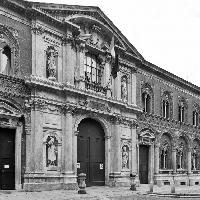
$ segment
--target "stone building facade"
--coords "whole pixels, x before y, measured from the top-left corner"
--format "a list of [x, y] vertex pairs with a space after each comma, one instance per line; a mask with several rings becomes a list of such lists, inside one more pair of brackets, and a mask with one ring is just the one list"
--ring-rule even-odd
[[97, 185], [124, 186], [130, 184], [130, 174], [136, 174], [137, 184], [154, 182], [159, 185], [169, 184], [173, 181], [180, 185], [186, 184], [188, 185], [199, 184], [199, 141], [198, 137], [199, 103], [199, 88], [148, 62], [141, 55], [98, 7], [76, 6], [26, 2], [22, 0], [1, 0], [0, 5], [0, 104], [1, 108], [0, 117], [0, 171], [0, 189], [20, 189], [31, 190], [68, 189], [77, 187], [77, 174], [83, 172], [87, 174], [86, 185]]

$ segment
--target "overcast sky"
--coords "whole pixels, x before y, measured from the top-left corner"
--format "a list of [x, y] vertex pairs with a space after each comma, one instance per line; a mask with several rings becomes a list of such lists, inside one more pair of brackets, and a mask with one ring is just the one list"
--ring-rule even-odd
[[144, 57], [148, 61], [174, 74], [191, 82], [196, 85], [200, 86], [200, 0], [125, 0], [121, 1], [113, 0], [30, 0], [38, 2], [58, 3], [72, 5], [79, 5], [98, 6], [118, 28]]

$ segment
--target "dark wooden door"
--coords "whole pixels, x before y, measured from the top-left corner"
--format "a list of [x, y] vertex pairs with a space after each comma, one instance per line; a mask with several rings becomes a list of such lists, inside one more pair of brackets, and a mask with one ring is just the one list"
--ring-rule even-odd
[[84, 119], [80, 124], [78, 128], [79, 134], [78, 133], [77, 150], [77, 173], [86, 173], [86, 182], [87, 186], [98, 185], [105, 185], [105, 145], [104, 132], [101, 126], [97, 121], [90, 119]]
[[148, 160], [149, 155], [148, 157], [149, 151], [149, 147], [145, 145], [140, 145], [139, 150], [139, 175], [140, 183], [143, 184], [148, 184], [148, 164], [149, 158]]
[[0, 189], [15, 189], [15, 130], [9, 129], [0, 128]]

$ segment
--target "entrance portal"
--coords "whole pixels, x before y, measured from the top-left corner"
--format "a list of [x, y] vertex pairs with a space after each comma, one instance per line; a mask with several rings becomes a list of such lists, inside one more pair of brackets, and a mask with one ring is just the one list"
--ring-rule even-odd
[[0, 128], [0, 189], [15, 189], [15, 130], [13, 129]]
[[148, 159], [149, 155], [148, 157], [149, 151], [149, 146], [144, 145], [140, 145], [139, 148], [139, 175], [140, 183], [143, 184], [148, 184], [148, 167], [149, 157]]
[[86, 182], [87, 186], [98, 185], [105, 185], [105, 144], [104, 131], [99, 122], [89, 118], [82, 120], [78, 127], [79, 135], [78, 133], [77, 144], [77, 173], [85, 173], [86, 175]]

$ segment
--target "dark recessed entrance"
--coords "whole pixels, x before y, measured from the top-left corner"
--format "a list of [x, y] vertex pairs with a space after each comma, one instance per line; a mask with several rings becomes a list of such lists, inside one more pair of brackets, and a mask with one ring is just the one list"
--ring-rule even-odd
[[148, 169], [149, 155], [148, 157], [149, 151], [149, 146], [145, 145], [140, 145], [139, 148], [139, 174], [140, 184], [148, 184]]
[[15, 189], [15, 130], [11, 129], [0, 128], [0, 189], [4, 190], [11, 189]]
[[87, 186], [100, 185], [105, 185], [105, 146], [104, 131], [99, 122], [96, 121], [92, 119], [83, 119], [79, 125], [78, 130], [79, 132], [77, 140], [77, 173], [86, 173], [86, 182]]

